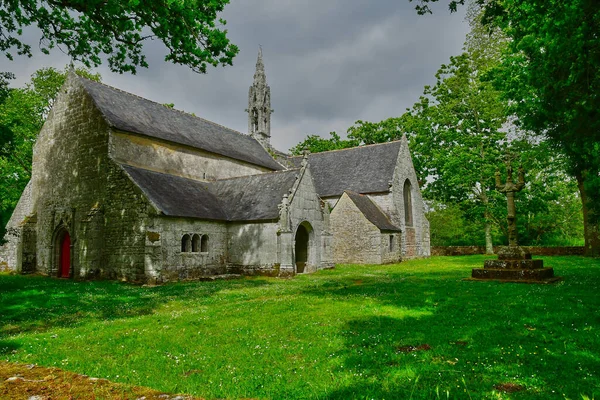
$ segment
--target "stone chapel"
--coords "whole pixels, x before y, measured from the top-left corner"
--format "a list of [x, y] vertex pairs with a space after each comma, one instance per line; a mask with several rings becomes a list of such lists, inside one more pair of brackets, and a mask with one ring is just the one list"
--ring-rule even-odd
[[0, 248], [0, 269], [26, 273], [36, 272], [63, 278], [103, 278], [142, 282], [160, 282], [222, 274], [263, 274], [283, 277], [332, 267], [337, 263], [381, 264], [430, 255], [429, 226], [406, 138], [394, 142], [292, 157], [271, 147], [271, 101], [260, 50], [248, 101], [248, 135], [103, 84], [70, 73], [38, 137], [34, 148], [32, 176], [7, 226], [7, 243]]

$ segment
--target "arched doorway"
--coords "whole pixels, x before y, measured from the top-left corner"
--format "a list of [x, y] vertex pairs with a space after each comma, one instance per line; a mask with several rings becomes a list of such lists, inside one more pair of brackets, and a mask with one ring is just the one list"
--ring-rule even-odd
[[304, 222], [298, 226], [295, 237], [295, 257], [296, 273], [301, 273], [305, 272], [306, 265], [309, 261], [310, 249], [310, 240], [312, 228], [308, 222]]
[[56, 238], [56, 242], [58, 250], [56, 261], [57, 268], [58, 272], [58, 276], [62, 278], [71, 278], [71, 238], [67, 230], [63, 228], [58, 234]]

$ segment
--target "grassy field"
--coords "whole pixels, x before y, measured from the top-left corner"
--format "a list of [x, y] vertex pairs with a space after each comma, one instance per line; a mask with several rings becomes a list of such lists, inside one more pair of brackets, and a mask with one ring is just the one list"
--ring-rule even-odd
[[600, 260], [577, 257], [544, 257], [544, 261], [566, 280], [554, 285], [537, 285], [463, 281], [472, 268], [483, 265], [484, 256], [438, 257], [387, 266], [346, 266], [292, 279], [250, 278], [230, 281], [177, 283], [158, 287], [141, 287], [112, 282], [76, 282], [38, 277], [0, 275], [0, 359], [55, 367], [113, 381], [212, 398], [271, 398], [408, 399], [437, 398], [568, 399], [600, 398]]

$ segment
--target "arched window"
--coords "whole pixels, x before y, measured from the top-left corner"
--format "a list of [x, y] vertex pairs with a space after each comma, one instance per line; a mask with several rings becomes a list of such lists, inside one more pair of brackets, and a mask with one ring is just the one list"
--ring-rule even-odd
[[200, 243], [200, 237], [198, 234], [194, 234], [192, 237], [192, 252], [197, 252], [199, 251]]
[[208, 252], [208, 243], [209, 239], [208, 235], [203, 235], [201, 238], [200, 252]]
[[190, 252], [191, 248], [191, 238], [189, 234], [184, 234], [181, 241], [181, 252]]
[[407, 179], [404, 184], [403, 190], [404, 200], [405, 222], [405, 226], [413, 226], [413, 221], [412, 198], [412, 190], [410, 181]]

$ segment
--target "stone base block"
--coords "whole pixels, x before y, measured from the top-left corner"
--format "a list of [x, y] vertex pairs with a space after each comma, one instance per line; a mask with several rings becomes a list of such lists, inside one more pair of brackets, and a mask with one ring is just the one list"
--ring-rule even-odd
[[479, 280], [497, 280], [509, 282], [529, 282], [548, 283], [557, 281], [562, 279], [562, 278], [554, 276], [553, 268], [521, 269], [503, 269], [481, 268], [476, 268], [472, 270], [472, 279]]
[[520, 269], [518, 270], [527, 269], [527, 270], [534, 269], [539, 269], [543, 268], [543, 260], [536, 259], [536, 260], [529, 259], [513, 260], [503, 260], [499, 259], [497, 260], [485, 260], [484, 265], [484, 269]]

